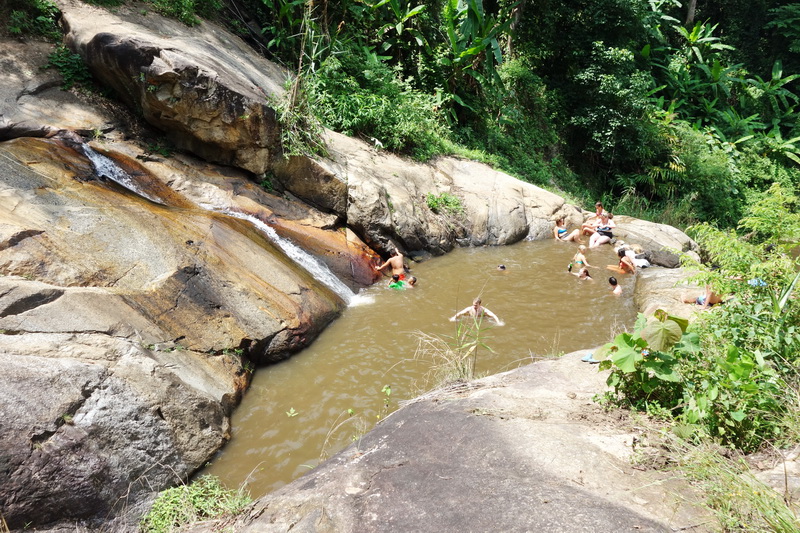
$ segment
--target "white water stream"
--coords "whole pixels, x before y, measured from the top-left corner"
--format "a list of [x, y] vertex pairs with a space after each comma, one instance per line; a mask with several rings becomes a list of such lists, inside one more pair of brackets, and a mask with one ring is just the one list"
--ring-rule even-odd
[[152, 202], [163, 205], [162, 201], [150, 195], [138, 186], [134, 178], [121, 168], [111, 159], [97, 152], [86, 144], [79, 144], [78, 146], [81, 151], [91, 162], [94, 167], [96, 175], [113, 181], [128, 190]]
[[[252, 224], [266, 237], [283, 251], [290, 259], [339, 296], [348, 306], [352, 303], [355, 295], [325, 264], [292, 242], [279, 236], [275, 230], [267, 224], [255, 217], [248, 214], [208, 205], [200, 205], [205, 209], [248, 221]], [[91, 162], [94, 167], [96, 175], [113, 181], [128, 190], [150, 201], [163, 205], [159, 199], [153, 197], [140, 187], [134, 178], [121, 168], [111, 159], [97, 152], [84, 143], [77, 146]]]
[[219, 210], [209, 206], [201, 206], [237, 218], [248, 221], [252, 224], [272, 242], [278, 246], [290, 259], [307, 271], [316, 279], [323, 283], [345, 301], [349, 305], [355, 296], [348, 286], [341, 281], [327, 266], [315, 257], [287, 239], [280, 237], [274, 229], [259, 219], [249, 214], [228, 210]]

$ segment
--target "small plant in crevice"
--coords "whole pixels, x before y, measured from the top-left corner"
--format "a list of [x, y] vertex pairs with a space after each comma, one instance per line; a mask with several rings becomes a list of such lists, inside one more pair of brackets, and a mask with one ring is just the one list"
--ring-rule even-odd
[[426, 197], [426, 203], [429, 209], [437, 214], [444, 215], [460, 215], [464, 213], [464, 208], [460, 199], [456, 196], [446, 192], [435, 195], [432, 193], [428, 193]]
[[157, 141], [151, 142], [146, 145], [146, 151], [150, 154], [156, 154], [166, 158], [173, 156], [174, 151], [173, 147], [166, 141], [161, 140]]
[[73, 87], [87, 89], [91, 87], [92, 83], [92, 76], [82, 58], [79, 54], [74, 53], [64, 46], [60, 46], [48, 56], [48, 61], [44, 68], [56, 68], [63, 78], [62, 89], [67, 90]]
[[140, 523], [141, 531], [145, 533], [165, 533], [177, 530], [184, 526], [203, 520], [237, 514], [253, 500], [243, 489], [235, 490], [226, 489], [216, 476], [202, 476], [194, 482], [162, 491], [155, 500], [150, 510], [142, 519]]

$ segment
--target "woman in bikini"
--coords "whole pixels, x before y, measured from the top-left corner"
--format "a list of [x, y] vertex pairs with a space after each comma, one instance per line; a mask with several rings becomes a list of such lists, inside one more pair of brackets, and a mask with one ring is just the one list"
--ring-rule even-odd
[[577, 251], [573, 257], [569, 270], [571, 271], [573, 264], [577, 265], [578, 269], [584, 267], [588, 267], [593, 265], [589, 265], [587, 260], [584, 254], [586, 250], [586, 245], [580, 245]]
[[571, 232], [568, 231], [565, 225], [565, 217], [562, 217], [556, 220], [556, 224], [553, 231], [554, 238], [559, 241], [563, 241], [565, 242], [569, 241], [578, 242], [580, 241], [580, 232], [577, 228]]

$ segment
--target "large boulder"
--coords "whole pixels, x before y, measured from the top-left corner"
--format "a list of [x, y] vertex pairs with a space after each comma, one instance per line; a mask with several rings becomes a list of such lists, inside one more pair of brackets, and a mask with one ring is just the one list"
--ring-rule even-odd
[[620, 240], [632, 245], [638, 245], [644, 252], [646, 257], [651, 264], [668, 268], [676, 268], [680, 266], [680, 257], [682, 253], [696, 254], [699, 250], [698, 245], [682, 231], [672, 226], [626, 216], [615, 216], [614, 221], [617, 226], [614, 231], [615, 236]]
[[81, 55], [96, 79], [110, 88], [132, 108], [141, 113], [146, 121], [165, 132], [178, 147], [194, 152], [209, 161], [236, 166], [260, 175], [268, 169], [270, 160], [280, 152], [280, 131], [273, 106], [267, 100], [281, 98], [287, 73], [257, 54], [240, 39], [212, 23], [203, 22], [200, 29], [190, 28], [180, 22], [141, 12], [134, 4], [116, 7], [114, 13], [76, 0], [62, 0], [59, 4], [66, 33], [65, 40], [68, 46]]
[[[390, 154], [378, 151], [364, 142], [331, 132], [325, 132], [329, 157], [312, 159], [296, 158], [292, 161], [273, 167], [282, 187], [302, 199], [340, 216], [373, 248], [386, 252], [396, 246], [408, 252], [445, 253], [457, 245], [504, 245], [527, 239], [550, 238], [556, 216], [565, 215], [574, 225], [582, 220], [579, 210], [566, 204], [563, 198], [479, 163], [455, 158], [441, 158], [429, 164], [418, 163]], [[448, 193], [458, 198], [463, 209], [462, 213], [434, 213], [426, 202], [429, 195], [436, 197]], [[311, 187], [312, 183], [321, 183], [320, 188]]]
[[11, 140], [0, 145], [0, 316], [0, 356], [5, 370], [0, 375], [0, 509], [11, 528], [59, 519], [83, 519], [112, 515], [138, 504], [157, 491], [180, 482], [208, 461], [229, 437], [229, 416], [248, 382], [243, 355], [257, 362], [279, 359], [308, 344], [344, 305], [341, 298], [292, 262], [248, 222], [201, 208], [155, 178], [141, 181], [147, 194], [170, 205], [149, 201], [108, 180], [98, 178], [95, 166], [61, 139], [26, 139]]
[[636, 470], [632, 457], [649, 453], [646, 436], [620, 413], [610, 413], [593, 403], [592, 397], [603, 388], [607, 373], [581, 361], [582, 351], [469, 383], [462, 383], [424, 395], [390, 415], [357, 442], [293, 482], [257, 500], [237, 518], [198, 525], [187, 531], [202, 533], [227, 530], [239, 533], [332, 531], [336, 533], [478, 531], [632, 531], [664, 532], [687, 529], [705, 531], [702, 524], [709, 520], [693, 505], [700, 496], [690, 485], [665, 472]]

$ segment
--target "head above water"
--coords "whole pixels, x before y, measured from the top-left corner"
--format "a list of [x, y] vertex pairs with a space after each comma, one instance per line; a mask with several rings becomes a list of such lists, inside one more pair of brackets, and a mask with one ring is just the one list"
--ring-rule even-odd
[[392, 277], [393, 282], [395, 282], [399, 281], [399, 275], [397, 274], [393, 274]]
[[609, 283], [612, 287], [616, 287], [618, 283], [618, 282], [615, 277], [611, 276], [613, 277], [609, 277]]
[[481, 305], [481, 299], [480, 297], [476, 297], [473, 301], [473, 307], [477, 307], [476, 308]]
[[579, 251], [582, 253], [586, 251], [586, 246], [582, 244], [580, 245], [579, 246]]
[[408, 281], [408, 284], [413, 286], [414, 285], [416, 284], [417, 280], [417, 278], [413, 276], [411, 276]]
[[502, 271], [506, 270], [506, 266], [504, 264], [500, 264], [499, 266], [498, 264], [497, 270]]

